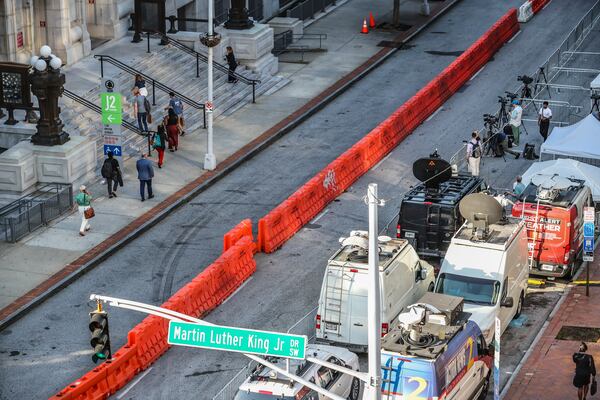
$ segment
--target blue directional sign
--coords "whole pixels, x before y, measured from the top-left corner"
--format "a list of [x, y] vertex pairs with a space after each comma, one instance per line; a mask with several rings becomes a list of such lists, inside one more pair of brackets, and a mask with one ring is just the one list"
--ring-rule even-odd
[[108, 152], [112, 152], [114, 156], [122, 156], [122, 147], [117, 145], [110, 145], [104, 144], [104, 154], [105, 156]]
[[594, 223], [592, 222], [585, 222], [583, 226], [584, 236], [587, 237], [594, 237]]
[[583, 247], [583, 251], [586, 252], [593, 252], [594, 250], [594, 239], [593, 237], [589, 238], [588, 237], [584, 237]]

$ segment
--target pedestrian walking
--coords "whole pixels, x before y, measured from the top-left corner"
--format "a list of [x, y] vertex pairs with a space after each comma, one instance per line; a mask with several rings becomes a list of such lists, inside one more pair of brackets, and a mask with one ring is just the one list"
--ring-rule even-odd
[[542, 135], [544, 143], [547, 138], [549, 129], [550, 121], [552, 118], [552, 112], [549, 106], [548, 101], [544, 101], [542, 107], [539, 111], [538, 116], [539, 133]]
[[180, 136], [184, 136], [185, 133], [184, 128], [184, 123], [183, 112], [184, 106], [182, 101], [177, 97], [176, 97], [174, 91], [169, 93], [170, 98], [169, 105], [165, 110], [172, 109], [175, 113], [179, 119], [180, 131]]
[[466, 156], [468, 164], [468, 169], [472, 176], [479, 176], [479, 167], [481, 159], [482, 152], [479, 135], [477, 131], [473, 131], [471, 136], [471, 140], [467, 144], [467, 154]]
[[133, 91], [137, 88], [141, 94], [145, 97], [149, 96], [148, 95], [148, 92], [146, 87], [145, 86], [145, 81], [141, 75], [136, 73], [134, 83], [134, 87], [132, 88], [132, 92]]
[[167, 136], [165, 132], [165, 128], [163, 123], [158, 125], [157, 130], [153, 137], [152, 144], [153, 148], [157, 151], [158, 155], [158, 167], [161, 169], [164, 161], [164, 154], [166, 146], [167, 140]]
[[138, 174], [138, 178], [140, 182], [140, 188], [141, 202], [145, 201], [145, 189], [147, 186], [148, 195], [148, 199], [152, 199], [154, 196], [152, 190], [152, 179], [154, 175], [152, 164], [147, 158], [147, 153], [142, 153], [140, 159], [136, 163], [136, 167]]
[[89, 221], [94, 215], [94, 211], [91, 206], [92, 198], [91, 193], [87, 189], [85, 185], [81, 185], [79, 193], [75, 196], [75, 201], [77, 205], [79, 214], [81, 215], [81, 223], [79, 233], [80, 236], [85, 236], [85, 232], [90, 230], [91, 228]]
[[112, 152], [107, 152], [107, 157], [104, 161], [103, 165], [101, 169], [101, 173], [102, 177], [106, 180], [107, 184], [109, 198], [117, 197], [116, 193], [118, 185], [123, 186], [123, 182], [119, 164], [118, 160], [114, 159]]
[[526, 187], [522, 182], [522, 177], [517, 175], [516, 180], [513, 184], [513, 192], [516, 196], [520, 196], [524, 191]]
[[522, 123], [522, 113], [523, 111], [521, 106], [519, 105], [519, 101], [515, 99], [516, 100], [512, 100], [513, 110], [511, 111], [509, 124], [512, 130], [513, 140], [514, 145], [519, 146], [520, 131], [520, 127]]
[[576, 364], [575, 373], [573, 380], [573, 384], [578, 390], [578, 400], [585, 400], [587, 396], [591, 380], [595, 386], [595, 380], [596, 372], [594, 359], [590, 354], [586, 354], [587, 346], [583, 341], [579, 348], [579, 352], [574, 353], [572, 357], [574, 363]]
[[168, 110], [168, 114], [165, 118], [163, 124], [165, 125], [168, 138], [168, 148], [170, 152], [178, 151], [178, 145], [180, 129], [178, 118], [173, 109], [169, 108]]
[[133, 92], [134, 96], [133, 101], [133, 106], [134, 114], [136, 115], [139, 129], [143, 132], [148, 132], [148, 122], [151, 122], [150, 116], [151, 108], [150, 104], [146, 97], [141, 94], [140, 90], [136, 87]]
[[231, 46], [227, 46], [226, 49], [226, 54], [225, 59], [229, 67], [229, 71], [228, 80], [229, 83], [236, 83], [238, 80], [235, 78], [234, 73], [238, 65], [234, 54]]

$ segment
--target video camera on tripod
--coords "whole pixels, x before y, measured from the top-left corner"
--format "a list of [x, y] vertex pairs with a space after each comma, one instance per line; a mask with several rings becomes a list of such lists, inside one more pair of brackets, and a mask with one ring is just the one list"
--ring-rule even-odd
[[533, 83], [534, 79], [534, 78], [527, 75], [522, 75], [517, 77], [517, 80], [521, 82], [526, 85]]
[[484, 123], [492, 125], [496, 123], [498, 121], [498, 117], [494, 116], [496, 115], [487, 114], [483, 114]]

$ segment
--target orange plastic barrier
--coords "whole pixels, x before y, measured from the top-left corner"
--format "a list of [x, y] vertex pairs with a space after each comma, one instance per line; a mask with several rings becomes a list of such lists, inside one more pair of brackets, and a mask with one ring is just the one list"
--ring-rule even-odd
[[[167, 344], [168, 320], [155, 316], [148, 316], [128, 333], [127, 344], [114, 353], [112, 360], [103, 363], [53, 396], [51, 400], [96, 400], [105, 399], [120, 389], [138, 373], [147, 368], [171, 347]], [[256, 245], [252, 239], [251, 224], [249, 220], [245, 220], [229, 232], [229, 247], [220, 257], [172, 296], [161, 307], [198, 317], [206, 314], [219, 305], [256, 271], [256, 263], [253, 256], [256, 250]]]
[[532, 10], [534, 14], [538, 13], [542, 8], [546, 6], [547, 3], [549, 3], [549, 0], [531, 0]]
[[282, 245], [332, 201], [377, 163], [437, 109], [480, 69], [487, 63], [494, 53], [519, 30], [516, 9], [511, 9], [461, 55], [431, 81], [378, 126], [316, 175], [281, 204], [258, 221], [258, 242], [259, 250], [269, 253], [274, 251]]
[[249, 219], [245, 219], [224, 235], [223, 248], [223, 252], [224, 252], [234, 245], [240, 239], [245, 236], [249, 237], [252, 241], [254, 240], [252, 230], [252, 221]]

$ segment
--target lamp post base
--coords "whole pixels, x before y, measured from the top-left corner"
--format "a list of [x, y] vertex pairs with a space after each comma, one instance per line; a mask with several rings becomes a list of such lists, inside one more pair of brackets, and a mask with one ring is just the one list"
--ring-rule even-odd
[[59, 134], [53, 135], [39, 135], [38, 133], [34, 134], [31, 138], [31, 142], [35, 145], [46, 146], [51, 146], [62, 145], [70, 140], [69, 134], [63, 131]]
[[214, 170], [216, 167], [216, 159], [214, 154], [212, 153], [207, 153], [206, 155], [205, 153], [204, 166], [203, 168], [206, 170]]

